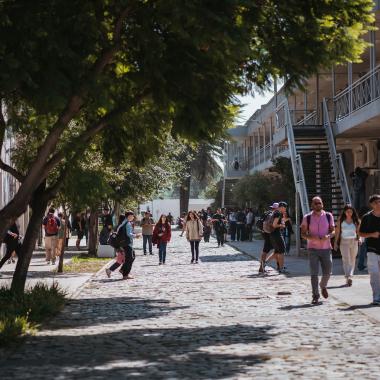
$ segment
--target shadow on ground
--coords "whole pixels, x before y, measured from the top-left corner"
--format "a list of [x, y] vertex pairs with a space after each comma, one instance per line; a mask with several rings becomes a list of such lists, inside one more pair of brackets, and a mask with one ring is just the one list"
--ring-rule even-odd
[[218, 262], [239, 261], [252, 261], [252, 259], [248, 256], [244, 254], [232, 254], [228, 255], [212, 255], [204, 256], [200, 255], [200, 260], [203, 262]]
[[2, 366], [2, 379], [6, 380], [23, 373], [32, 373], [35, 378], [49, 378], [72, 379], [85, 378], [92, 379], [97, 378], [118, 379], [122, 378], [147, 379], [210, 379], [237, 378], [245, 369], [262, 363], [270, 358], [266, 355], [254, 354], [252, 346], [246, 351], [240, 349], [240, 354], [234, 354], [233, 351], [223, 353], [219, 346], [238, 345], [264, 342], [271, 338], [271, 326], [258, 327], [238, 325], [229, 325], [225, 326], [213, 326], [202, 328], [168, 328], [160, 327], [148, 329], [133, 329], [107, 333], [88, 335], [60, 336], [40, 336], [31, 338], [23, 348], [26, 353], [22, 360], [17, 357], [8, 359]]

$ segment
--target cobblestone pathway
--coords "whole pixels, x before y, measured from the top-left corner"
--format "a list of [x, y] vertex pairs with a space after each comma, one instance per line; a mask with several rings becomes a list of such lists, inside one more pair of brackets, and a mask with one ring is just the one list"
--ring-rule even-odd
[[[139, 249], [134, 268], [135, 280], [120, 282], [118, 273], [110, 280], [103, 274], [92, 280], [76, 300], [71, 301], [62, 313], [41, 332], [32, 338], [7, 360], [0, 364], [0, 379], [9, 379], [211, 379], [289, 379], [293, 378], [316, 379], [380, 379], [380, 325], [374, 324], [363, 315], [331, 299], [319, 306], [310, 307], [310, 289], [298, 278], [287, 278], [274, 272], [265, 277], [257, 277], [258, 264], [230, 247], [217, 249], [214, 241], [201, 245], [202, 263], [191, 266], [187, 242], [176, 233], [168, 251], [167, 265], [157, 266], [157, 255], [144, 257]], [[278, 292], [292, 293], [280, 296]]]

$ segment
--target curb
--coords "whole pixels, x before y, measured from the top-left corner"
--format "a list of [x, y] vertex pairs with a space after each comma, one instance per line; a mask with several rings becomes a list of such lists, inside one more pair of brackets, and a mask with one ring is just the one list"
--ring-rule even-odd
[[77, 299], [77, 298], [81, 292], [87, 285], [89, 282], [93, 280], [93, 278], [94, 278], [103, 271], [105, 270], [105, 269], [109, 264], [109, 262], [107, 262], [107, 263], [103, 265], [103, 267], [96, 272], [94, 273], [81, 285], [72, 293], [68, 299], [68, 300], [73, 299]]

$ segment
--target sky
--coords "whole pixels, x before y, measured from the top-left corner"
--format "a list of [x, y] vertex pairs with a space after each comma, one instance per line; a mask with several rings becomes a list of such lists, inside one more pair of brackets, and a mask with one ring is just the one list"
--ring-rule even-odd
[[267, 91], [263, 93], [265, 94], [257, 94], [253, 97], [252, 95], [248, 95], [243, 97], [238, 97], [242, 104], [245, 104], [245, 106], [241, 108], [241, 113], [239, 118], [236, 123], [241, 125], [245, 123], [254, 112], [264, 104], [268, 102], [273, 95], [273, 93], [269, 91]]

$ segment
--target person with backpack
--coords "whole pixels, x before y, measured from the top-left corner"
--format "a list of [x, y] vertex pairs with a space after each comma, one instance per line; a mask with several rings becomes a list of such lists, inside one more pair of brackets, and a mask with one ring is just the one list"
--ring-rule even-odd
[[[123, 249], [119, 247], [120, 248], [116, 248], [116, 259], [114, 263], [108, 268], [106, 268], [106, 274], [108, 278], [110, 278], [113, 271], [114, 271], [122, 265], [125, 261], [125, 254]], [[118, 224], [116, 230], [116, 235], [119, 231], [119, 229], [123, 224], [126, 219], [125, 215], [120, 215], [119, 218]]]
[[191, 264], [198, 264], [199, 256], [199, 245], [203, 235], [203, 226], [201, 221], [197, 213], [193, 211], [189, 211], [186, 220], [186, 237], [190, 244], [192, 257]]
[[15, 252], [18, 257], [19, 257], [20, 250], [21, 248], [20, 235], [18, 227], [16, 223], [13, 223], [6, 233], [4, 238], [3, 241], [6, 245], [6, 252], [4, 256], [0, 261], [0, 268], [4, 265], [7, 260], [11, 259], [13, 253]]
[[346, 280], [346, 286], [352, 286], [352, 279], [354, 272], [358, 248], [361, 243], [359, 236], [360, 220], [356, 210], [350, 205], [345, 205], [341, 214], [337, 222], [334, 246], [335, 251], [340, 250], [342, 257], [343, 268]]
[[[307, 240], [307, 247], [309, 255], [311, 277], [312, 293], [312, 304], [319, 304], [320, 295], [319, 288], [320, 285], [322, 296], [327, 299], [328, 297], [327, 285], [332, 271], [332, 251], [331, 238], [333, 238], [335, 234], [335, 226], [332, 214], [323, 210], [323, 202], [321, 198], [317, 196], [312, 199], [311, 207], [313, 211], [304, 216], [301, 226], [301, 236]], [[320, 265], [322, 269], [322, 277], [319, 286], [318, 285], [319, 277], [318, 277]]]
[[162, 214], [158, 222], [154, 227], [152, 240], [153, 244], [156, 244], [159, 250], [159, 265], [165, 264], [166, 260], [166, 251], [168, 242], [170, 242], [171, 238], [171, 226], [165, 214]]
[[231, 211], [231, 212], [227, 214], [228, 216], [229, 228], [229, 232], [231, 239], [232, 243], [233, 242], [236, 240], [237, 224], [237, 212], [234, 210]]
[[268, 257], [269, 253], [274, 249], [270, 238], [270, 234], [272, 231], [271, 224], [273, 224], [272, 216], [274, 211], [278, 209], [279, 204], [276, 202], [269, 206], [270, 210], [268, 210], [257, 220], [256, 224], [256, 228], [261, 231], [264, 242], [263, 249], [260, 258], [260, 262], [259, 273], [265, 273], [265, 267]]
[[223, 247], [225, 240], [224, 241], [224, 236], [226, 229], [226, 219], [220, 208], [218, 208], [216, 213], [213, 215], [212, 220], [213, 225], [217, 240], [218, 246], [218, 247], [222, 246]]
[[42, 224], [44, 228], [45, 232], [45, 242], [46, 260], [47, 264], [50, 264], [50, 260], [53, 266], [56, 260], [56, 251], [58, 236], [58, 232], [61, 225], [59, 218], [54, 215], [55, 209], [50, 207], [47, 214], [44, 218]]
[[372, 210], [363, 216], [359, 231], [360, 236], [366, 239], [367, 249], [367, 264], [373, 296], [373, 305], [380, 305], [380, 194], [375, 194], [370, 196], [369, 201]]
[[121, 269], [120, 270], [123, 276], [123, 280], [132, 279], [134, 278], [130, 274], [134, 260], [135, 260], [135, 254], [133, 248], [133, 244], [134, 238], [139, 238], [140, 235], [134, 233], [134, 228], [132, 223], [136, 215], [131, 211], [126, 211], [125, 216], [126, 219], [120, 227], [120, 230], [122, 230], [127, 238], [121, 247], [124, 251], [125, 259]]

